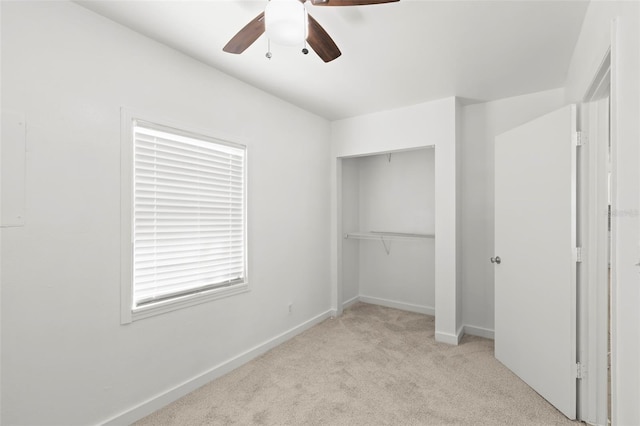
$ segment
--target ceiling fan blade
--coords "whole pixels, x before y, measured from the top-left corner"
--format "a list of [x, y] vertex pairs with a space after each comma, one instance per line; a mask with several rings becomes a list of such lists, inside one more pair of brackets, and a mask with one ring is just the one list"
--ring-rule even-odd
[[307, 41], [309, 45], [318, 55], [324, 62], [329, 62], [337, 58], [341, 55], [341, 52], [333, 40], [324, 29], [312, 16], [308, 14], [308, 34]]
[[311, 3], [316, 6], [354, 6], [369, 5], [380, 4], [396, 2], [400, 0], [311, 0]]
[[223, 51], [230, 53], [239, 54], [245, 50], [259, 38], [265, 31], [264, 12], [262, 12], [254, 19], [243, 28], [224, 46]]

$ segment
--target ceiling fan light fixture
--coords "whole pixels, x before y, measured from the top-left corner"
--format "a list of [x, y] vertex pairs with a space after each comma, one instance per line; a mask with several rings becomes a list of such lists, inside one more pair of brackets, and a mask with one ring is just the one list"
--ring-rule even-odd
[[271, 0], [266, 7], [265, 12], [265, 30], [269, 39], [277, 44], [294, 46], [303, 44], [307, 36], [307, 27], [308, 23], [306, 10], [303, 4], [297, 0]]

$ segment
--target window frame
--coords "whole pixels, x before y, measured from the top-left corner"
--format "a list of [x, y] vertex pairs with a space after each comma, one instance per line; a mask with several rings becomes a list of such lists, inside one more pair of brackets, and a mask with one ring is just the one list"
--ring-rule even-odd
[[[121, 210], [120, 232], [121, 254], [120, 264], [121, 270], [121, 324], [128, 324], [134, 321], [199, 304], [244, 293], [249, 292], [248, 249], [248, 240], [247, 231], [248, 227], [247, 206], [248, 180], [248, 163], [247, 146], [224, 138], [210, 136], [213, 132], [207, 130], [197, 129], [187, 125], [176, 123], [160, 118], [138, 113], [128, 108], [121, 108], [120, 174], [121, 180], [120, 194]], [[243, 228], [244, 278], [243, 282], [231, 285], [218, 287], [194, 293], [174, 297], [137, 307], [133, 306], [134, 294], [133, 269], [133, 237], [134, 193], [133, 189], [134, 177], [134, 121], [146, 122], [169, 131], [175, 131], [175, 135], [186, 135], [210, 142], [244, 149], [243, 176], [244, 180], [243, 197]]]

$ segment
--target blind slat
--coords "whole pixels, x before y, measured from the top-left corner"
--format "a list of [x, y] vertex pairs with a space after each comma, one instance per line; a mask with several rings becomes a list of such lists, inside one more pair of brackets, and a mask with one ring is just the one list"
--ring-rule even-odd
[[193, 243], [189, 241], [180, 241], [175, 239], [159, 240], [145, 240], [137, 241], [136, 244], [139, 249], [139, 253], [149, 253], [155, 247], [158, 252], [163, 251], [168, 251], [173, 250], [177, 252], [182, 251], [183, 248], [201, 247], [199, 244], [208, 243], [211, 249], [223, 249], [229, 247], [235, 247], [244, 245], [244, 239], [238, 239], [235, 241], [230, 240], [226, 241], [217, 241], [214, 239], [204, 239], [197, 242], [199, 243]]
[[172, 291], [181, 291], [192, 287], [193, 283], [199, 283], [202, 285], [210, 285], [218, 283], [223, 283], [231, 280], [235, 280], [241, 278], [237, 272], [237, 270], [235, 275], [226, 273], [228, 271], [220, 271], [219, 273], [209, 276], [204, 276], [204, 274], [197, 274], [197, 273], [172, 276], [165, 275], [160, 279], [157, 278], [153, 281], [140, 283], [139, 287], [144, 290], [152, 290], [155, 294], [170, 293], [166, 290], [170, 287]]
[[210, 279], [214, 277], [227, 276], [230, 270], [238, 271], [242, 266], [241, 262], [233, 263], [220, 262], [213, 264], [213, 263], [208, 266], [197, 265], [190, 265], [186, 264], [181, 267], [167, 267], [160, 269], [156, 269], [150, 273], [149, 269], [135, 270], [136, 281], [141, 284], [150, 282], [157, 286], [160, 277], [166, 281], [177, 279], [181, 277], [187, 277], [200, 276], [204, 278]]
[[176, 149], [158, 144], [138, 144], [135, 154], [156, 160], [161, 159], [169, 161], [190, 162], [196, 164], [214, 163], [222, 166], [226, 168], [233, 168], [237, 170], [242, 170], [242, 160], [239, 156], [220, 155], [216, 153], [199, 152]]
[[178, 257], [174, 255], [155, 256], [146, 261], [143, 259], [138, 263], [136, 265], [136, 270], [139, 271], [146, 270], [150, 268], [168, 268], [180, 265], [207, 264], [209, 263], [216, 264], [221, 261], [230, 262], [242, 261], [241, 251], [237, 251], [235, 257], [226, 252], [224, 253], [211, 253], [206, 255], [202, 255], [195, 253]]

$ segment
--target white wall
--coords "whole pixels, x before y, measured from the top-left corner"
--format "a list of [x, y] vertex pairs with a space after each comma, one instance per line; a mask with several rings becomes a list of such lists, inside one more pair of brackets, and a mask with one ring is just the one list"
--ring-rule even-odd
[[612, 220], [615, 244], [613, 248], [613, 286], [614, 322], [612, 371], [613, 377], [613, 402], [612, 413], [614, 425], [640, 425], [640, 338], [640, 281], [638, 263], [640, 256], [640, 63], [640, 3], [636, 1], [630, 2], [597, 2], [590, 3], [568, 72], [566, 87], [566, 98], [569, 103], [582, 101], [609, 47], [612, 46], [611, 76], [612, 82], [611, 112], [612, 138], [612, 151], [614, 167], [612, 210]]
[[[2, 260], [1, 228], [0, 231], [0, 334], [2, 327], [2, 265], [1, 258]], [[3, 222], [3, 218], [2, 211], [3, 204], [1, 195], [3, 194], [1, 190], [3, 181], [2, 180], [2, 174], [0, 171], [0, 224], [4, 223]], [[2, 382], [2, 340], [0, 335], [0, 385]], [[0, 412], [1, 414], [3, 408], [2, 401], [2, 393], [0, 387]], [[0, 164], [2, 163], [2, 147], [0, 143]], [[2, 19], [2, 7], [0, 7], [0, 24]], [[0, 70], [2, 66], [2, 56], [0, 53]], [[2, 43], [2, 36], [0, 30], [0, 47]], [[1, 416], [0, 414], [0, 424], [2, 423]], [[0, 142], [1, 142], [2, 135], [0, 137]], [[0, 83], [0, 91], [1, 89], [1, 81]]]
[[464, 106], [462, 110], [462, 148], [461, 152], [462, 170], [462, 311], [466, 332], [493, 338], [494, 322], [494, 267], [488, 259], [500, 253], [494, 253], [494, 142], [495, 136], [563, 106], [564, 102], [564, 92], [562, 88], [548, 91], [519, 96], [495, 101]]
[[[393, 153], [390, 158], [385, 154], [343, 159], [343, 232], [365, 232], [378, 231], [435, 234], [435, 184], [434, 179], [435, 157], [433, 149], [420, 149]], [[355, 296], [360, 296], [362, 300], [433, 314], [435, 303], [435, 239], [386, 241], [389, 253], [380, 241], [348, 239], [343, 241], [343, 294], [345, 302]], [[353, 169], [355, 164], [357, 173], [346, 174], [344, 170]], [[357, 191], [346, 189], [354, 186], [353, 179], [358, 186]], [[347, 192], [358, 197], [354, 200], [347, 197]], [[350, 254], [355, 251], [359, 255], [355, 260]], [[353, 220], [353, 211], [358, 213], [357, 220]], [[353, 295], [353, 286], [357, 292]]]
[[[158, 404], [169, 402], [163, 393], [210, 372], [229, 360], [312, 319], [326, 316], [330, 307], [329, 210], [329, 122], [250, 87], [70, 2], [2, 2], [2, 108], [25, 113], [27, 126], [26, 218], [24, 227], [2, 229], [2, 424], [96, 424], [155, 398]], [[213, 134], [248, 144], [249, 267], [251, 292], [124, 325], [120, 325], [120, 206], [120, 110], [121, 105], [209, 131]], [[168, 395], [175, 398], [188, 385]], [[288, 303], [294, 303], [292, 315], [288, 313]], [[124, 415], [122, 424], [133, 419]]]
[[[341, 214], [343, 230], [346, 232], [358, 230], [360, 221], [360, 177], [359, 158], [351, 158], [342, 160], [342, 214]], [[340, 238], [342, 253], [341, 257], [342, 265], [342, 299], [343, 303], [348, 303], [356, 298], [360, 295], [360, 245], [355, 241], [345, 241]]]
[[360, 181], [359, 202], [359, 220], [360, 230], [367, 232], [374, 230], [396, 232], [433, 234], [435, 230], [434, 187], [435, 149], [427, 148], [393, 153], [389, 158], [387, 154], [358, 157]]
[[332, 122], [332, 154], [331, 187], [333, 192], [331, 199], [332, 223], [331, 266], [334, 309], [340, 312], [341, 306], [334, 303], [342, 296], [341, 279], [341, 244], [342, 218], [338, 216], [341, 191], [338, 186], [341, 169], [339, 161], [344, 157], [357, 156], [435, 146], [435, 199], [436, 215], [435, 219], [436, 293], [436, 340], [457, 344], [462, 331], [458, 318], [457, 308], [460, 303], [459, 298], [457, 270], [458, 255], [457, 240], [457, 200], [456, 191], [459, 171], [456, 161], [457, 150], [456, 141], [456, 98], [447, 98], [440, 100]]
[[462, 219], [463, 208], [462, 204], [463, 190], [462, 170], [463, 128], [463, 105], [461, 99], [456, 98], [455, 107], [455, 164], [456, 172], [455, 195], [456, 213], [455, 217], [456, 235], [456, 287], [455, 291], [456, 295], [456, 322], [460, 330], [458, 334], [460, 337], [464, 334], [463, 315], [463, 296], [462, 292], [463, 282], [463, 242]]

